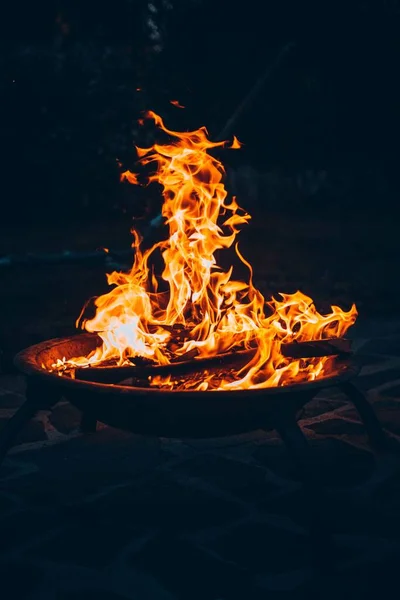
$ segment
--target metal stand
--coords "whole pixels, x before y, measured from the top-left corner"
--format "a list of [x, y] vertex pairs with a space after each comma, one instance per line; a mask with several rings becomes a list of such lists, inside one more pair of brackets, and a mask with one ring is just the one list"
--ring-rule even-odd
[[[311, 448], [304, 434], [294, 418], [287, 414], [280, 414], [276, 424], [276, 428], [298, 470], [307, 498], [306, 504], [309, 508], [309, 522], [312, 547], [316, 566], [320, 572], [330, 570], [334, 567], [336, 553], [332, 537], [327, 527], [327, 523], [322, 511], [325, 504], [323, 501], [324, 493], [316, 478], [312, 468], [312, 461], [310, 457]], [[389, 476], [393, 474], [393, 468], [398, 467], [397, 461], [393, 462], [389, 440], [382, 427], [372, 407], [362, 392], [353, 384], [348, 382], [340, 385], [340, 388], [354, 405], [365, 427], [375, 458], [375, 467], [374, 472], [366, 482], [353, 489], [358, 500], [360, 494], [365, 498], [374, 492], [377, 486]]]
[[8, 421], [1, 432], [0, 437], [0, 465], [1, 465], [9, 449], [10, 449], [19, 433], [32, 418], [36, 415], [39, 410], [46, 410], [52, 407], [59, 400], [50, 397], [47, 389], [28, 384], [26, 395], [26, 400], [23, 404], [17, 411]]
[[[6, 424], [0, 435], [0, 464], [19, 433], [29, 420], [33, 418], [38, 411], [52, 408], [58, 401], [58, 396], [54, 397], [52, 388], [47, 388], [28, 381], [26, 396], [26, 401]], [[304, 482], [314, 495], [318, 487], [311, 472], [309, 455], [310, 449], [306, 438], [297, 424], [294, 416], [281, 411], [277, 418], [276, 428], [298, 467]], [[377, 455], [386, 456], [390, 452], [389, 441], [380, 424], [372, 407], [362, 393], [354, 384], [348, 382], [340, 385], [340, 389], [346, 394], [357, 410], [364, 424], [372, 447]], [[89, 413], [82, 413], [80, 428], [83, 433], [95, 433], [97, 426], [97, 420]], [[318, 516], [319, 509], [316, 505], [312, 515]], [[318, 536], [322, 530], [320, 522], [318, 526]]]
[[311, 449], [306, 437], [294, 418], [280, 416], [276, 428], [298, 470], [299, 475], [303, 485], [306, 498], [305, 506], [308, 513], [308, 517], [311, 547], [315, 566], [320, 573], [331, 573], [335, 560], [335, 546], [331, 535], [328, 529], [323, 509], [325, 505], [323, 490], [316, 479], [312, 468]]
[[[310, 447], [301, 429], [298, 425], [295, 418], [283, 412], [277, 416], [276, 428], [292, 458], [297, 465], [303, 481], [309, 486], [311, 484], [315, 487], [315, 478], [311, 468], [312, 461], [310, 459]], [[348, 382], [340, 385], [340, 388], [354, 405], [363, 423], [370, 442], [371, 447], [376, 457], [384, 457], [393, 452], [392, 451], [389, 438], [385, 433], [377, 417], [373, 408], [364, 395], [353, 383]]]
[[375, 464], [374, 469], [369, 478], [365, 481], [361, 483], [352, 490], [354, 498], [358, 504], [370, 505], [376, 491], [383, 483], [395, 475], [399, 473], [400, 465], [398, 451], [391, 442], [390, 438], [382, 428], [373, 408], [364, 395], [353, 383], [348, 382], [340, 386], [342, 390], [353, 404], [360, 416], [364, 424], [370, 443], [371, 448], [374, 452]]
[[378, 453], [384, 453], [390, 450], [388, 437], [383, 430], [373, 408], [364, 395], [354, 384], [350, 382], [341, 384], [340, 388], [346, 395], [353, 404], [357, 411], [365, 427], [372, 449]]
[[[0, 433], [0, 467], [8, 451], [13, 445], [19, 433], [36, 414], [41, 410], [49, 410], [61, 399], [54, 395], [54, 390], [33, 384], [34, 383], [28, 382], [26, 394], [26, 400], [22, 405], [8, 421]], [[82, 413], [80, 424], [80, 429], [82, 433], [95, 433], [97, 428], [97, 421], [90, 413]]]

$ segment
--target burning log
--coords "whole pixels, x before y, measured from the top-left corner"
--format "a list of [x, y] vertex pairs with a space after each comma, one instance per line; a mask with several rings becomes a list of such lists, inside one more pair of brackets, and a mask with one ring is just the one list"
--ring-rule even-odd
[[[221, 367], [228, 369], [232, 367], [239, 368], [251, 360], [255, 353], [255, 349], [253, 348], [217, 356], [172, 362], [166, 365], [144, 364], [135, 364], [123, 366], [107, 365], [84, 367], [75, 369], [75, 378], [82, 380], [100, 383], [116, 383], [133, 376], [138, 379], [147, 379], [152, 376], [185, 375], [205, 369], [213, 369]], [[338, 338], [332, 339], [303, 342], [292, 342], [281, 345], [281, 352], [284, 357], [293, 359], [310, 358], [329, 356], [348, 356], [351, 352], [351, 344], [350, 340]]]
[[99, 366], [75, 368], [75, 378], [82, 380], [101, 383], [116, 383], [130, 377], [134, 377], [140, 379], [146, 379], [153, 376], [183, 375], [199, 371], [204, 369], [221, 367], [228, 368], [235, 366], [239, 367], [249, 361], [254, 354], [254, 350], [252, 349], [211, 357], [176, 362], [165, 365], [156, 365], [152, 364], [146, 365], [106, 366]]

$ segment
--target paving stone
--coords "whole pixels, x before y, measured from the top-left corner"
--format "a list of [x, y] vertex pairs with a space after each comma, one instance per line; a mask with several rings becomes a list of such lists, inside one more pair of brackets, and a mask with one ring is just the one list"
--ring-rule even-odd
[[276, 515], [288, 517], [296, 524], [303, 527], [308, 527], [309, 523], [309, 499], [303, 487], [293, 490], [289, 489], [280, 491], [280, 493], [267, 495], [260, 499], [258, 506], [259, 510], [263, 513], [271, 515]]
[[84, 435], [72, 438], [66, 442], [29, 454], [41, 470], [61, 482], [74, 481], [76, 477], [83, 478], [87, 477], [89, 483], [92, 473], [97, 481], [105, 473], [107, 478], [114, 478], [122, 483], [128, 479], [133, 480], [138, 477], [161, 465], [172, 456], [162, 447], [159, 440], [138, 436], [108, 427], [94, 434]]
[[267, 494], [276, 489], [276, 485], [266, 480], [266, 473], [264, 469], [256, 466], [210, 454], [203, 454], [187, 460], [182, 463], [178, 467], [179, 470], [184, 472], [189, 476], [193, 476], [202, 478], [217, 488], [227, 491], [244, 500], [256, 500], [261, 496]]
[[253, 453], [253, 458], [262, 465], [284, 477], [296, 480], [298, 473], [293, 461], [284, 445], [279, 439], [268, 443], [263, 444], [258, 446]]
[[61, 517], [49, 513], [43, 514], [42, 512], [28, 509], [16, 512], [10, 515], [7, 515], [0, 519], [0, 555], [7, 554], [11, 549], [24, 544], [51, 531], [55, 526], [59, 525]]
[[[103, 471], [100, 465], [93, 465], [92, 471], [83, 468], [74, 472], [64, 467], [64, 463], [58, 462], [58, 474], [46, 471], [33, 472], [12, 481], [13, 492], [18, 494], [31, 508], [42, 507], [68, 507], [79, 504], [87, 498], [112, 487], [120, 485], [130, 480], [128, 474], [122, 475], [119, 470], [114, 471], [106, 467]], [[8, 490], [9, 481], [3, 484]]]
[[346, 399], [344, 395], [340, 394], [332, 397], [323, 398], [319, 397], [306, 404], [303, 408], [300, 413], [300, 419], [310, 418], [318, 416], [325, 413], [334, 411], [336, 409], [341, 407], [346, 404]]
[[[393, 387], [388, 388], [384, 390], [380, 391], [380, 395], [383, 396], [389, 396], [395, 398], [397, 398], [400, 402], [400, 384], [398, 383], [393, 385]], [[399, 406], [400, 408], [400, 403]]]
[[26, 472], [23, 468], [21, 470], [21, 465], [11, 461], [6, 457], [5, 461], [0, 465], [0, 485], [4, 481], [6, 482], [6, 486], [10, 485], [9, 480], [12, 479], [13, 481], [18, 480], [19, 476], [25, 476]]
[[370, 352], [376, 354], [381, 354], [393, 356], [400, 356], [400, 336], [395, 337], [387, 337], [374, 339], [366, 343], [362, 350], [365, 352]]
[[128, 596], [122, 596], [113, 592], [96, 589], [85, 589], [81, 591], [69, 592], [57, 592], [57, 600], [126, 600]]
[[[132, 528], [117, 526], [112, 520], [92, 521], [80, 520], [76, 517], [63, 531], [50, 540], [38, 544], [28, 552], [27, 556], [41, 557], [55, 562], [73, 564], [93, 568], [103, 568], [118, 556], [126, 544], [134, 539], [135, 533]], [[138, 530], [137, 535], [142, 535]]]
[[[382, 426], [390, 432], [396, 434], [400, 434], [400, 402], [391, 398], [381, 398], [372, 404], [373, 408]], [[357, 411], [354, 407], [350, 406], [347, 410], [342, 411], [341, 416], [351, 419], [360, 419]]]
[[0, 514], [3, 514], [9, 511], [13, 508], [15, 504], [13, 500], [0, 492]]
[[183, 440], [186, 445], [196, 450], [211, 452], [217, 449], [228, 448], [238, 448], [252, 443], [257, 440], [262, 439], [268, 434], [268, 430], [264, 429], [257, 429], [259, 430], [250, 431], [245, 433], [239, 434], [216, 438], [204, 438]]
[[205, 549], [197, 547], [189, 542], [168, 536], [160, 536], [150, 541], [139, 553], [132, 553], [130, 560], [135, 569], [139, 568], [151, 574], [159, 580], [165, 588], [171, 591], [181, 600], [215, 600], [219, 599], [236, 600], [247, 598], [257, 600], [265, 597], [265, 591], [257, 588], [245, 572], [240, 570], [236, 565], [227, 563], [208, 553]]
[[[323, 505], [323, 513], [328, 529], [334, 534], [357, 535], [364, 535], [382, 537], [389, 539], [398, 539], [400, 535], [400, 517], [397, 513], [400, 499], [400, 493], [393, 493], [393, 497], [390, 502], [390, 506], [384, 503], [387, 497], [383, 498], [378, 497], [372, 506], [364, 506], [356, 497], [352, 499], [350, 495], [344, 493], [339, 495], [326, 493], [322, 490], [321, 501]], [[313, 513], [312, 502], [305, 489], [301, 488], [293, 491], [284, 491], [280, 494], [267, 496], [258, 508], [266, 514], [284, 516], [288, 517], [297, 525], [309, 529], [310, 519], [310, 509]], [[392, 484], [388, 487], [392, 490]], [[343, 560], [344, 556], [339, 557]]]
[[369, 508], [363, 506], [355, 500], [354, 504], [351, 508], [344, 500], [342, 508], [332, 503], [331, 506], [327, 506], [327, 514], [329, 514], [329, 521], [333, 530], [339, 534], [369, 536], [370, 539], [379, 538], [383, 538], [394, 541], [398, 540], [400, 536], [400, 516], [398, 513], [398, 509], [400, 497], [399, 490], [393, 493], [391, 485], [388, 497], [384, 498], [380, 493], [374, 496], [374, 504]]
[[[14, 445], [43, 441], [47, 439], [47, 436], [43, 425], [40, 421], [30, 420], [26, 425], [20, 432], [15, 440]], [[7, 422], [9, 418], [0, 418], [0, 434], [1, 436], [1, 431]]]
[[[331, 486], [342, 486], [351, 485], [368, 477], [374, 464], [372, 453], [367, 452], [336, 438], [309, 440], [310, 448], [310, 456], [309, 467], [314, 470], [316, 478], [321, 484]], [[274, 445], [266, 444], [258, 448], [253, 455], [255, 459], [283, 477], [295, 480], [299, 480], [299, 474], [297, 466], [286, 450], [283, 444]]]
[[0, 374], [0, 388], [1, 392], [5, 392], [16, 393], [24, 394], [26, 387], [25, 379], [22, 375], [12, 374]]
[[[387, 513], [391, 515], [395, 514], [396, 516], [399, 512], [398, 508], [400, 500], [400, 482], [399, 478], [398, 473], [394, 473], [392, 477], [382, 484], [379, 489], [376, 493], [376, 497], [380, 507]], [[399, 517], [400, 520], [400, 514]]]
[[400, 434], [400, 413], [399, 406], [395, 405], [388, 405], [385, 400], [381, 402], [377, 402], [373, 405], [378, 418], [383, 427], [392, 433], [396, 434]]
[[1, 596], [2, 600], [23, 600], [31, 596], [32, 593], [36, 591], [42, 580], [43, 574], [41, 569], [28, 563], [18, 562], [0, 562], [0, 568]]
[[145, 525], [167, 530], [180, 531], [191, 531], [218, 525], [222, 526], [237, 519], [243, 514], [243, 510], [238, 504], [213, 496], [202, 491], [185, 485], [176, 483], [163, 476], [159, 476], [154, 480], [138, 487], [134, 485], [121, 488], [106, 495], [99, 497], [96, 501], [77, 507], [82, 518], [100, 520], [112, 513], [114, 521], [122, 526], [132, 526]]
[[355, 434], [357, 435], [365, 433], [365, 427], [361, 422], [353, 421], [338, 417], [334, 417], [332, 414], [332, 418], [322, 419], [306, 426], [308, 428], [321, 435], [326, 434], [330, 435]]
[[315, 470], [319, 481], [324, 485], [341, 486], [350, 486], [362, 481], [369, 477], [374, 466], [374, 458], [372, 453], [338, 438], [331, 438], [329, 439], [322, 439], [310, 440], [311, 452], [311, 467]]
[[27, 473], [10, 481], [7, 477], [12, 476], [18, 468], [4, 463], [0, 470], [0, 490], [3, 476], [3, 489], [7, 490], [9, 486], [32, 507], [71, 506], [79, 504], [85, 499], [106, 489], [134, 482], [137, 478], [147, 474], [171, 457], [170, 453], [163, 450], [160, 443], [138, 438], [115, 430], [106, 430], [91, 436], [83, 436], [64, 443], [31, 451], [27, 451], [18, 456], [18, 460], [32, 461], [34, 467]]
[[260, 522], [242, 524], [221, 537], [213, 546], [213, 550], [219, 554], [225, 561], [232, 561], [237, 565], [253, 572], [264, 573], [280, 573], [310, 566], [312, 558], [309, 537], [297, 534], [280, 528], [276, 526]]
[[356, 353], [357, 358], [359, 362], [362, 366], [366, 366], [379, 365], [383, 363], [383, 362], [387, 360], [387, 358], [380, 355], [374, 354], [364, 354], [363, 352], [364, 348], [363, 347], [360, 351]]
[[7, 408], [17, 408], [22, 405], [25, 400], [23, 396], [9, 392], [4, 393], [0, 393], [0, 409]]
[[388, 382], [396, 380], [400, 380], [400, 368], [393, 368], [391, 369], [385, 370], [369, 375], [360, 375], [357, 379], [357, 387], [363, 390], [370, 390]]
[[62, 433], [67, 434], [79, 427], [81, 416], [81, 412], [69, 403], [65, 403], [63, 404], [57, 404], [52, 411], [49, 416], [49, 420], [56, 430]]
[[64, 499], [63, 487], [57, 486], [54, 481], [45, 477], [39, 472], [35, 472], [24, 475], [17, 479], [13, 479], [11, 484], [8, 480], [0, 484], [0, 489], [12, 489], [13, 493], [23, 500], [24, 505], [30, 509], [36, 509], [53, 508], [60, 505]]
[[[398, 589], [398, 566], [400, 558], [400, 554], [398, 550], [393, 550], [389, 555], [380, 560], [372, 557], [364, 559], [361, 564], [355, 565], [336, 571], [334, 575], [328, 578], [320, 577], [316, 580], [306, 583], [298, 590], [299, 594], [299, 598], [324, 598], [324, 600], [336, 600], [340, 598], [344, 600], [351, 600], [379, 598], [385, 596], [390, 597], [390, 590]], [[389, 594], [384, 592], [383, 589], [388, 590]]]

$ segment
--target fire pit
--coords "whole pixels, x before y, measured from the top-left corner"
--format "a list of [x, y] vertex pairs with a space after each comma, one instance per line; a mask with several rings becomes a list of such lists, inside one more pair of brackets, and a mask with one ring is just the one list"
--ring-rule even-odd
[[[223, 183], [224, 166], [210, 152], [227, 144], [210, 142], [205, 128], [183, 133], [168, 130], [158, 115], [148, 113], [168, 142], [146, 149], [137, 148], [141, 169], [156, 165], [158, 169], [147, 176], [147, 183], [155, 181], [163, 187], [163, 215], [169, 228], [169, 238], [143, 251], [139, 234], [134, 232], [135, 262], [128, 273], [111, 273], [107, 279], [114, 289], [95, 300], [96, 314], [88, 319], [84, 310], [77, 322], [88, 332], [74, 337], [43, 342], [20, 353], [16, 358], [16, 366], [28, 377], [27, 402], [10, 421], [2, 435], [0, 450], [4, 454], [21, 426], [40, 408], [49, 408], [63, 396], [83, 411], [83, 430], [94, 430], [97, 421], [141, 434], [168, 437], [209, 437], [230, 435], [259, 428], [277, 429], [296, 459], [304, 455], [305, 439], [296, 423], [297, 412], [323, 388], [339, 386], [357, 406], [375, 448], [384, 446], [384, 436], [371, 407], [350, 381], [358, 372], [344, 335], [358, 317], [354, 304], [347, 313], [334, 305], [328, 314], [320, 314], [309, 297], [300, 292], [284, 294], [267, 302], [253, 284], [252, 269], [235, 244], [239, 226], [247, 223], [250, 217], [233, 198], [228, 199]], [[232, 265], [224, 269], [217, 264], [217, 255], [233, 246]], [[142, 184], [141, 177], [128, 171], [121, 176], [133, 184]], [[235, 137], [230, 148], [238, 149], [241, 145]], [[241, 273], [241, 279], [233, 277], [236, 269]], [[157, 267], [161, 260], [164, 265], [162, 272]]]
[[[350, 381], [360, 370], [348, 353], [344, 358], [335, 357], [336, 371], [334, 375], [309, 382], [264, 389], [219, 391], [177, 391], [143, 386], [143, 372], [128, 367], [129, 378], [124, 384], [102, 383], [61, 376], [50, 368], [58, 359], [89, 353], [100, 341], [94, 334], [82, 334], [67, 338], [50, 340], [28, 348], [17, 355], [14, 363], [27, 377], [26, 402], [8, 423], [2, 433], [0, 444], [0, 456], [3, 457], [20, 429], [39, 409], [49, 409], [61, 399], [66, 399], [82, 411], [82, 431], [95, 431], [97, 421], [139, 434], [164, 437], [201, 438], [232, 435], [258, 429], [276, 429], [297, 461], [304, 455], [305, 439], [296, 422], [296, 418], [301, 408], [323, 389], [337, 386], [346, 393], [359, 412], [374, 448], [378, 450], [385, 448], [386, 440], [374, 412], [364, 397]], [[119, 378], [123, 377], [119, 370]]]
[[[373, 410], [364, 397], [351, 382], [360, 369], [347, 350], [348, 344], [336, 341], [331, 348], [329, 341], [319, 345], [283, 349], [286, 354], [293, 353], [298, 355], [331, 351], [337, 354], [329, 359], [334, 363], [334, 374], [312, 381], [283, 386], [255, 389], [215, 391], [209, 390], [177, 390], [166, 388], [145, 387], [143, 367], [126, 367], [127, 373], [116, 371], [116, 379], [124, 378], [120, 384], [85, 380], [61, 375], [51, 367], [59, 360], [66, 361], [78, 355], [87, 355], [102, 342], [95, 334], [86, 333], [72, 337], [50, 340], [28, 348], [17, 355], [14, 363], [25, 374], [27, 381], [26, 402], [9, 421], [0, 438], [0, 463], [21, 428], [40, 409], [50, 410], [62, 397], [82, 411], [82, 431], [95, 433], [97, 421], [119, 428], [149, 436], [189, 438], [201, 438], [232, 435], [258, 429], [276, 429], [298, 467], [297, 472], [303, 482], [307, 496], [307, 507], [310, 537], [317, 567], [324, 571], [330, 568], [329, 556], [336, 556], [333, 541], [328, 530], [323, 507], [325, 506], [323, 493], [313, 471], [309, 445], [297, 422], [300, 409], [324, 388], [337, 387], [346, 393], [357, 409], [364, 423], [373, 448], [378, 458], [387, 451], [387, 441]], [[236, 368], [236, 360], [243, 361], [243, 356], [227, 361], [225, 357], [209, 368]], [[338, 354], [338, 346], [347, 351]], [[191, 364], [191, 373], [199, 366]]]

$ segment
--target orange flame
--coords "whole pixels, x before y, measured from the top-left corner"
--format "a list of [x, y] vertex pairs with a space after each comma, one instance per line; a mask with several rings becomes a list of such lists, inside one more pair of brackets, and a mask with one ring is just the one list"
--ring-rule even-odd
[[[170, 143], [137, 149], [140, 163], [144, 165], [156, 163], [157, 171], [148, 179], [162, 184], [164, 200], [162, 214], [169, 229], [169, 238], [142, 252], [140, 236], [133, 230], [135, 255], [133, 267], [128, 273], [114, 272], [107, 276], [112, 291], [95, 299], [96, 313], [93, 319], [78, 321], [88, 332], [97, 332], [104, 343], [89, 356], [73, 359], [69, 365], [98, 365], [110, 359], [121, 365], [128, 364], [136, 357], [144, 357], [158, 364], [168, 364], [175, 359], [210, 357], [242, 348], [254, 348], [254, 354], [247, 364], [226, 377], [210, 372], [186, 381], [183, 387], [195, 389], [230, 389], [261, 388], [311, 380], [329, 374], [332, 362], [329, 358], [294, 359], [285, 358], [280, 351], [281, 342], [309, 341], [343, 336], [356, 319], [357, 313], [355, 305], [347, 313], [334, 305], [330, 314], [324, 316], [318, 313], [311, 298], [299, 292], [266, 302], [263, 296], [253, 285], [251, 265], [242, 256], [235, 241], [239, 226], [247, 223], [251, 217], [237, 205], [236, 198], [229, 199], [223, 183], [224, 167], [209, 151], [226, 143], [209, 141], [205, 127], [189, 132], [175, 132], [167, 129], [161, 117], [150, 111], [146, 116], [171, 138]], [[247, 282], [233, 279], [233, 265], [226, 271], [217, 265], [215, 253], [233, 246], [237, 260], [249, 269]], [[153, 377], [151, 384], [173, 388], [180, 386], [172, 377]], [[161, 276], [155, 275], [152, 263], [157, 253], [161, 253], [164, 265]], [[120, 177], [138, 185], [136, 175], [127, 170]], [[231, 148], [240, 148], [239, 142], [235, 137]]]
[[182, 108], [180, 109], [186, 108], [177, 100], [171, 100], [170, 103], [178, 108]]

